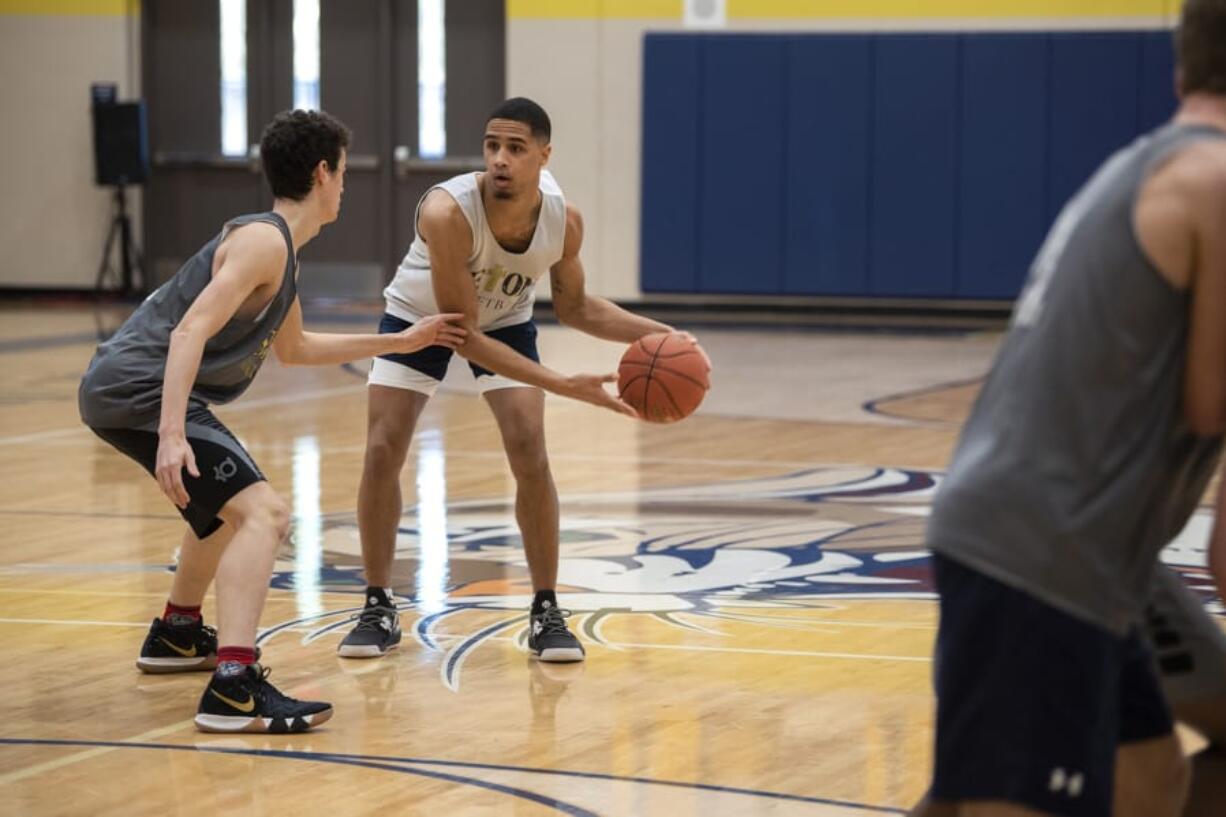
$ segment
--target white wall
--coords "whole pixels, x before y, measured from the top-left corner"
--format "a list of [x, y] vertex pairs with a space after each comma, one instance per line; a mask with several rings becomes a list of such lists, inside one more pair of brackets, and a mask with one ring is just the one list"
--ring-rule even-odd
[[[554, 123], [554, 150], [551, 168], [568, 197], [584, 213], [586, 229], [583, 259], [591, 291], [614, 299], [634, 300], [642, 296], [639, 284], [642, 62], [643, 36], [648, 32], [684, 30], [680, 0], [508, 0], [507, 94], [532, 97], [547, 109]], [[830, 16], [830, 8], [866, 8], [874, 2], [838, 3], [791, 0], [729, 0], [726, 31], [1038, 30], [1102, 28], [1151, 28], [1172, 24], [1179, 0], [1052, 0], [1048, 5], [1060, 15], [1009, 14], [1010, 8], [1043, 9], [1045, 0], [966, 0], [965, 6], [997, 12], [983, 17], [932, 16], [911, 18]], [[757, 8], [781, 10], [775, 17], [751, 17]], [[827, 9], [826, 16], [803, 16], [804, 8]], [[891, 0], [875, 0], [876, 6], [891, 7]], [[1074, 14], [1079, 4], [1094, 13]], [[944, 0], [943, 6], [954, 7], [960, 0]]]
[[[111, 192], [93, 184], [92, 122], [90, 117], [89, 86], [94, 81], [116, 82], [123, 100], [139, 94], [139, 17], [122, 14], [126, 2], [65, 3], [43, 0], [39, 3], [0, 3], [0, 111], [4, 112], [5, 127], [0, 128], [0, 156], [4, 156], [3, 193], [0, 197], [0, 287], [92, 289], [111, 216]], [[128, 195], [139, 237], [140, 193]], [[48, 10], [106, 10], [112, 13], [44, 13]]]

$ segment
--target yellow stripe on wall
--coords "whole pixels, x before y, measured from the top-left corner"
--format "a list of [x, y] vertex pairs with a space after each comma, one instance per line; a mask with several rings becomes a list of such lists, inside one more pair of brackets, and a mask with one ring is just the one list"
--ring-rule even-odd
[[1036, 18], [1156, 17], [1167, 14], [1173, 4], [1170, 0], [922, 0], [861, 0], [855, 3], [844, 0], [728, 0], [727, 14], [729, 18], [868, 18], [982, 18], [1005, 17]]
[[507, 0], [507, 16], [512, 18], [590, 19], [595, 18], [618, 19], [669, 19], [678, 20], [682, 18], [683, 0]]
[[139, 0], [0, 0], [0, 15], [53, 16], [125, 16], [130, 13], [139, 14], [140, 8]]
[[[1029, 19], [1153, 17], [1174, 16], [1180, 7], [1180, 0], [727, 0], [728, 19], [942, 19], [1025, 18]], [[592, 19], [682, 19], [683, 0], [507, 0], [507, 15], [511, 18]]]

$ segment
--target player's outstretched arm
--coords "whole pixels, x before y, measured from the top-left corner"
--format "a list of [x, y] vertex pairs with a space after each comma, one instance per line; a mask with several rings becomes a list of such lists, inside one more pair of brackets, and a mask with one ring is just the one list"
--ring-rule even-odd
[[585, 275], [580, 256], [584, 233], [584, 225], [581, 214], [573, 205], [568, 204], [563, 257], [551, 267], [550, 273], [553, 307], [558, 320], [562, 323], [585, 333], [605, 340], [630, 343], [648, 334], [673, 331], [672, 327], [657, 321], [631, 313], [604, 298], [588, 294], [585, 290]]
[[334, 365], [386, 354], [407, 354], [435, 344], [456, 350], [462, 344], [467, 333], [460, 324], [464, 316], [457, 313], [431, 316], [398, 333], [376, 334], [342, 334], [307, 332], [303, 328], [302, 310], [299, 302], [295, 300], [273, 343], [274, 350], [281, 364], [293, 366], [320, 365]]
[[472, 248], [471, 228], [455, 200], [443, 191], [434, 191], [423, 201], [417, 229], [430, 251], [432, 283], [439, 308], [447, 313], [459, 313], [464, 316], [462, 324], [468, 333], [459, 352], [463, 357], [497, 374], [564, 396], [610, 409], [633, 417], [637, 415], [632, 408], [607, 391], [603, 384], [616, 381], [616, 374], [565, 376], [533, 361], [501, 342], [488, 337], [479, 330], [477, 293], [466, 261]]
[[192, 476], [199, 476], [192, 452], [186, 441], [185, 428], [187, 402], [197, 374], [206, 342], [221, 330], [251, 295], [259, 289], [278, 287], [287, 261], [287, 249], [281, 233], [274, 226], [256, 223], [234, 231], [223, 245], [224, 256], [222, 264], [171, 333], [163, 386], [155, 476], [163, 492], [180, 508], [190, 501], [183, 484], [181, 472], [185, 467]]

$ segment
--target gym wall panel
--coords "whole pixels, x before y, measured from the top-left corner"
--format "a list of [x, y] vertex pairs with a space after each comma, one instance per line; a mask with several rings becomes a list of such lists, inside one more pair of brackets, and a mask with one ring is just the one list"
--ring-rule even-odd
[[[1168, 118], [1176, 105], [1170, 82], [1173, 60], [1169, 31], [908, 34], [717, 35], [648, 35], [644, 74], [642, 291], [1002, 299], [1015, 298], [1043, 236], [1058, 210], [1110, 153]], [[736, 112], [721, 119], [714, 110]]]
[[955, 247], [958, 137], [959, 41], [954, 35], [903, 35], [879, 38], [875, 46], [871, 226], [869, 293], [882, 296], [952, 296], [956, 272]]
[[1049, 39], [1032, 35], [1002, 34], [968, 38], [963, 45], [962, 82], [962, 124], [959, 174], [958, 269], [956, 296], [977, 298], [1011, 298], [1017, 294], [1033, 254], [1046, 228], [1045, 184]]
[[702, 137], [699, 165], [701, 177], [699, 236], [699, 290], [706, 292], [775, 294], [782, 292], [783, 179], [785, 163], [785, 53], [782, 42], [758, 37], [729, 35], [707, 38], [702, 45], [703, 88], [700, 117]]
[[[0, 133], [0, 149], [7, 158], [4, 196], [0, 197], [0, 287], [92, 289], [112, 218], [112, 189], [95, 187], [89, 88], [92, 82], [116, 82], [122, 100], [140, 97], [139, 16], [127, 16], [128, 3], [103, 2], [86, 10], [83, 3], [41, 2], [0, 4], [0, 74], [6, 79], [0, 89], [0, 107], [10, 125]], [[140, 188], [129, 189], [128, 208], [138, 240], [142, 239]]]
[[1049, 138], [1050, 153], [1047, 221], [1052, 221], [1063, 206], [1102, 161], [1113, 151], [1126, 144], [1138, 133], [1140, 93], [1138, 89], [1141, 49], [1140, 37], [1134, 33], [1057, 33], [1052, 35], [1052, 55], [1050, 101], [1051, 112]]
[[787, 44], [787, 106], [788, 112], [786, 186], [784, 218], [783, 292], [816, 295], [853, 295], [868, 290], [868, 232], [873, 40], [867, 36], [814, 35], [791, 38]]
[[1169, 118], [1177, 106], [1174, 78], [1175, 60], [1172, 31], [1153, 31], [1140, 33], [1141, 53], [1139, 84], [1140, 90], [1140, 119], [1138, 129], [1143, 132], [1157, 127]]
[[645, 44], [644, 120], [650, 129], [643, 143], [640, 270], [643, 290], [657, 292], [699, 292], [698, 255], [698, 222], [701, 212], [702, 187], [698, 168], [702, 146], [699, 129], [700, 45], [695, 37], [650, 36]]

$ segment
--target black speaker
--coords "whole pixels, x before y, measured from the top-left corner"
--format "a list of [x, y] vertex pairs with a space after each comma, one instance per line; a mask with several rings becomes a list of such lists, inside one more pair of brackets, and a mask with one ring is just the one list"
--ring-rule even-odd
[[144, 183], [149, 174], [149, 155], [145, 108], [142, 101], [92, 105], [96, 184], [103, 186], [131, 185]]

